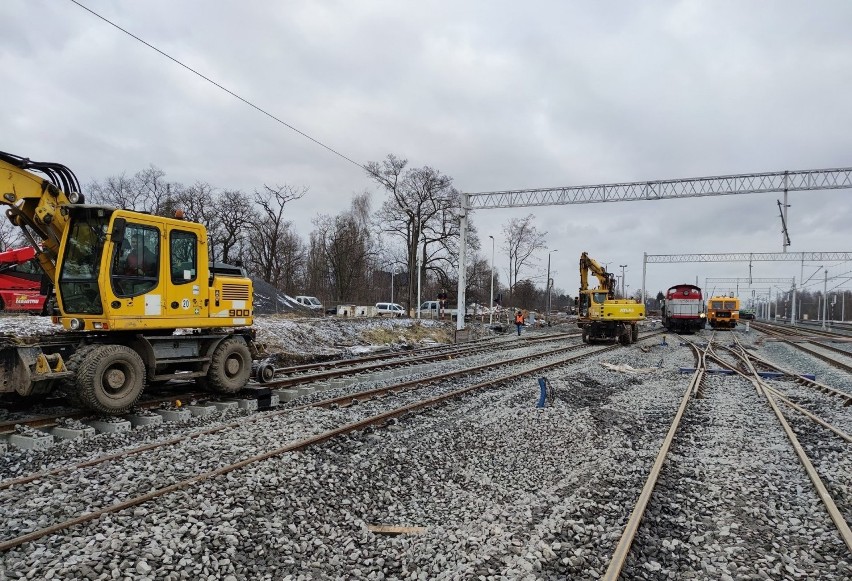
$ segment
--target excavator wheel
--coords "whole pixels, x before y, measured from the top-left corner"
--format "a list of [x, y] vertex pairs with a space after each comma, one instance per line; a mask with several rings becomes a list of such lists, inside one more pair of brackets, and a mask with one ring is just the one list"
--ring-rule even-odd
[[202, 384], [216, 392], [228, 394], [235, 393], [244, 388], [250, 376], [252, 367], [252, 360], [248, 346], [242, 338], [231, 337], [222, 341], [214, 351], [207, 376]]
[[583, 327], [581, 336], [582, 338], [582, 342], [585, 343], [589, 343], [589, 336], [588, 329]]
[[639, 330], [638, 325], [633, 324], [635, 325], [632, 325], [632, 329], [631, 333], [632, 333], [631, 339], [633, 343], [637, 342], [639, 338]]
[[84, 355], [76, 372], [76, 396], [86, 408], [108, 414], [119, 414], [128, 411], [139, 399], [145, 384], [145, 366], [138, 353], [125, 345], [96, 345]]
[[629, 330], [626, 331], [619, 336], [619, 341], [622, 346], [626, 346], [630, 345], [630, 343], [631, 335]]
[[96, 349], [99, 345], [84, 345], [78, 349], [64, 362], [67, 370], [74, 373], [71, 377], [61, 380], [60, 386], [70, 404], [79, 407], [84, 405], [78, 394], [76, 379], [79, 368], [82, 363], [90, 353]]

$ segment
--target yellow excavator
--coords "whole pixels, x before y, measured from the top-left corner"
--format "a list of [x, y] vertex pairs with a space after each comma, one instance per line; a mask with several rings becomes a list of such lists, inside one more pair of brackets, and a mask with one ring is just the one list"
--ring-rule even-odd
[[62, 164], [37, 162], [0, 151], [0, 202], [7, 206], [6, 215], [38, 252], [37, 259], [44, 273], [44, 292], [55, 292], [56, 305], [52, 320], [65, 329], [54, 334], [30, 338], [0, 337], [0, 394], [37, 395], [62, 390], [80, 405], [105, 414], [124, 413], [137, 402], [145, 386], [175, 379], [192, 380], [219, 393], [233, 393], [243, 388], [250, 377], [253, 357], [258, 355], [254, 345], [252, 283], [240, 267], [210, 262], [207, 231], [202, 224], [105, 206], [85, 204], [76, 176]]
[[[615, 276], [607, 271], [584, 251], [580, 258], [580, 277], [581, 285], [579, 291], [577, 324], [582, 330], [582, 340], [586, 343], [617, 340], [623, 345], [628, 345], [638, 339], [638, 322], [645, 320], [645, 307], [632, 299], [615, 299], [614, 291], [615, 285]], [[587, 276], [590, 271], [600, 282], [597, 288], [589, 289]]]

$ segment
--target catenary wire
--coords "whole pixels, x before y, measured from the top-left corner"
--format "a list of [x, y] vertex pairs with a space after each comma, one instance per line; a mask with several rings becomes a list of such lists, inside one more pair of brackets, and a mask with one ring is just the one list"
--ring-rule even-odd
[[246, 104], [279, 123], [290, 129], [345, 160], [367, 171], [370, 171], [363, 164], [359, 163], [284, 121], [276, 116], [237, 94], [215, 81], [156, 47], [141, 38], [77, 1], [78, 0], [69, 0], [74, 4], [145, 45], [165, 57]]

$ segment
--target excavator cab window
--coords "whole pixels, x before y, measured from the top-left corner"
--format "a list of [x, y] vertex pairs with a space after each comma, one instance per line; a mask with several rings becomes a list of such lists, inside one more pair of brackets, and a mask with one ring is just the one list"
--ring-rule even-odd
[[170, 239], [171, 279], [172, 283], [178, 285], [192, 282], [197, 279], [197, 255], [198, 245], [196, 233], [182, 230], [172, 230], [169, 237]]
[[59, 286], [61, 303], [64, 311], [70, 314], [102, 314], [103, 310], [98, 279], [100, 262], [106, 237], [108, 216], [87, 212], [73, 216], [65, 246], [64, 255], [59, 276]]
[[159, 282], [159, 251], [160, 235], [157, 228], [137, 224], [127, 223], [122, 242], [115, 247], [111, 269], [111, 279], [114, 292], [117, 297], [131, 297], [144, 294], [156, 288]]
[[607, 300], [608, 294], [607, 292], [596, 292], [592, 294], [593, 298], [593, 301], [598, 304], [602, 304]]

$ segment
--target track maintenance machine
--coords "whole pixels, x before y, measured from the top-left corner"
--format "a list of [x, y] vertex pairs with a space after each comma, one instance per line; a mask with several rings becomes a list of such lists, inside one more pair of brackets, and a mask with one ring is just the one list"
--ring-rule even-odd
[[31, 247], [21, 247], [0, 252], [0, 311], [42, 315], [49, 314], [51, 301], [49, 297], [42, 293], [41, 274], [41, 269], [35, 260], [36, 250]]
[[59, 164], [36, 162], [0, 151], [0, 203], [8, 206], [6, 213], [11, 222], [21, 228], [29, 244], [38, 251], [36, 256], [48, 283], [54, 287], [58, 309], [52, 320], [65, 330], [28, 339], [0, 336], [0, 392], [30, 396], [62, 390], [79, 404], [104, 414], [124, 413], [135, 404], [146, 385], [177, 379], [190, 379], [219, 393], [233, 393], [243, 388], [251, 375], [252, 357], [257, 355], [252, 326], [252, 284], [239, 268], [213, 263], [208, 258], [208, 234], [202, 224], [105, 206], [85, 204], [74, 172]]
[[[608, 272], [596, 261], [583, 252], [580, 258], [580, 277], [581, 285], [579, 291], [577, 324], [582, 330], [582, 340], [589, 344], [600, 340], [618, 340], [623, 345], [628, 345], [638, 339], [638, 322], [645, 320], [645, 307], [632, 299], [614, 299], [615, 275]], [[589, 270], [599, 280], [599, 287], [589, 290], [588, 275]]]

